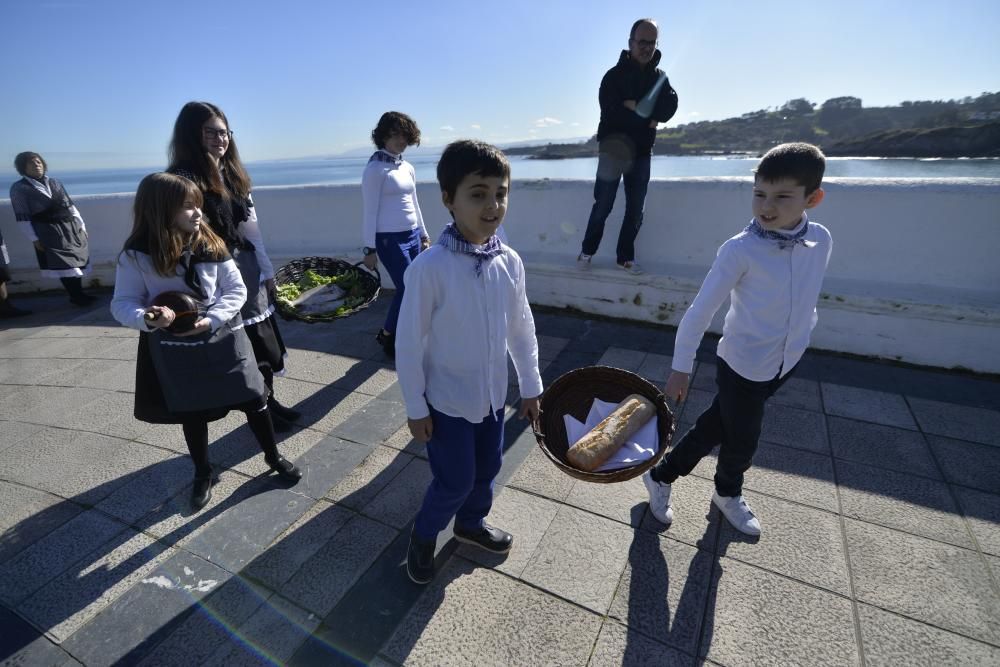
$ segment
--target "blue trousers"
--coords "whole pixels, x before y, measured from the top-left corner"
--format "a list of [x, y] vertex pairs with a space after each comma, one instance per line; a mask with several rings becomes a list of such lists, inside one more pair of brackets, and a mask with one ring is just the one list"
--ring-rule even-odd
[[619, 183], [623, 179], [626, 203], [623, 221], [618, 238], [616, 252], [618, 264], [635, 260], [635, 240], [642, 225], [644, 203], [650, 177], [650, 155], [630, 156], [601, 150], [594, 189], [594, 201], [582, 246], [582, 253], [588, 255], [596, 254], [604, 232], [605, 223], [614, 205]]
[[419, 253], [421, 248], [419, 230], [414, 229], [409, 231], [380, 233], [376, 234], [376, 250], [378, 258], [388, 272], [395, 286], [395, 295], [390, 305], [383, 328], [391, 334], [395, 334], [404, 291], [404, 285], [403, 276], [406, 269]]
[[745, 473], [751, 466], [753, 457], [757, 449], [767, 400], [792, 376], [795, 368], [781, 378], [780, 374], [769, 381], [758, 382], [749, 380], [736, 373], [721, 357], [717, 357], [717, 371], [716, 382], [718, 391], [712, 403], [698, 418], [695, 424], [652, 471], [651, 476], [656, 481], [672, 483], [679, 477], [689, 474], [703, 457], [710, 453], [716, 446], [720, 446], [714, 480], [716, 489], [720, 496], [730, 497], [741, 495]]
[[434, 540], [454, 516], [456, 526], [468, 530], [476, 530], [492, 508], [494, 481], [501, 468], [504, 434], [503, 410], [490, 414], [478, 425], [464, 419], [448, 416], [430, 407], [433, 424], [432, 437], [426, 446], [433, 478], [414, 523], [414, 534], [424, 541]]

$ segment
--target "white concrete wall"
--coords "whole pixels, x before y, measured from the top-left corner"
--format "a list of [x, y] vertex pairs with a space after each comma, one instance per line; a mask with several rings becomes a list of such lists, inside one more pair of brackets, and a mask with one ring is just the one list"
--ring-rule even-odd
[[[811, 217], [831, 229], [835, 245], [820, 304], [820, 320], [813, 337], [814, 347], [943, 367], [963, 367], [982, 372], [1000, 373], [1000, 213], [1000, 181], [989, 179], [828, 179], [826, 199]], [[512, 244], [524, 258], [529, 270], [529, 295], [533, 303], [581, 310], [589, 313], [676, 325], [709, 267], [718, 246], [750, 220], [750, 178], [658, 179], [650, 184], [645, 221], [637, 242], [637, 255], [648, 274], [634, 278], [614, 266], [614, 249], [623, 208], [622, 195], [609, 219], [604, 241], [590, 272], [578, 272], [574, 262], [592, 202], [592, 182], [564, 180], [515, 181], [505, 227]], [[361, 199], [357, 185], [258, 188], [255, 197], [269, 252], [276, 264], [307, 255], [349, 256], [359, 260]], [[131, 195], [74, 197], [90, 229], [94, 280], [106, 285], [113, 281], [113, 261], [130, 227]], [[0, 200], [0, 222], [12, 257], [15, 292], [58, 286], [39, 278], [30, 246], [15, 227], [9, 201]], [[422, 210], [433, 237], [449, 219], [435, 183], [423, 183], [418, 187]], [[720, 331], [721, 311], [713, 327]]]

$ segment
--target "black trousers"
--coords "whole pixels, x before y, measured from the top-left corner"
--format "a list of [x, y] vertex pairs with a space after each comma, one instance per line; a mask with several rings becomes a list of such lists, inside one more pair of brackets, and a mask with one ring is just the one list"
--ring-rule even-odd
[[768, 381], [757, 382], [746, 379], [734, 371], [721, 357], [717, 357], [717, 371], [716, 382], [718, 391], [711, 405], [699, 417], [695, 425], [681, 439], [651, 473], [654, 480], [672, 484], [678, 477], [688, 475], [703, 457], [709, 454], [716, 446], [720, 446], [714, 482], [719, 495], [729, 497], [741, 495], [745, 472], [750, 468], [758, 444], [766, 402], [793, 373], [794, 369], [782, 377], [778, 376]]

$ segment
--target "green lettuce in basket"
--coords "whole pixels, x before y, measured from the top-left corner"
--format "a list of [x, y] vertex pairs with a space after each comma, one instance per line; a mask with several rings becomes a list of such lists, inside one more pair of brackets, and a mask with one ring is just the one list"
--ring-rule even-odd
[[357, 269], [351, 269], [339, 275], [333, 276], [324, 276], [309, 268], [297, 283], [281, 285], [276, 288], [278, 301], [288, 309], [294, 312], [299, 310], [294, 301], [310, 289], [331, 284], [335, 284], [345, 292], [346, 296], [342, 304], [333, 311], [316, 313], [309, 313], [313, 317], [323, 317], [344, 315], [365, 302], [366, 296], [363, 282]]

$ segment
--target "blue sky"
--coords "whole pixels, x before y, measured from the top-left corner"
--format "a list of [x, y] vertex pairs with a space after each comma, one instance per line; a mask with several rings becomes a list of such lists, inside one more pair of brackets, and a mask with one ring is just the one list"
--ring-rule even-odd
[[11, 0], [2, 7], [0, 153], [5, 164], [20, 150], [36, 150], [63, 168], [162, 165], [173, 122], [184, 101], [209, 100], [225, 109], [247, 161], [333, 154], [363, 147], [380, 113], [393, 108], [412, 114], [422, 129], [426, 147], [470, 136], [501, 143], [537, 138], [554, 140], [592, 135], [598, 123], [597, 88], [603, 74], [616, 60], [634, 19], [648, 15], [659, 19], [662, 63], [679, 95], [680, 107], [672, 124], [730, 117], [804, 96], [817, 104], [834, 96], [855, 95], [867, 106], [899, 104], [902, 100], [959, 98], [1000, 89], [1000, 1], [919, 2], [895, 0], [788, 0], [667, 2], [510, 0], [494, 3], [443, 0], [356, 2], [309, 0], [258, 1]]

